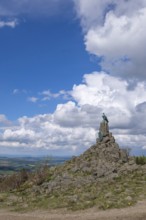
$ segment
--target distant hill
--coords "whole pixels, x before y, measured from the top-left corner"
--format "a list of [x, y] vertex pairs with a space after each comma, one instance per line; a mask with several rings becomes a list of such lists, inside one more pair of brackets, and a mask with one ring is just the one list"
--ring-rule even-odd
[[64, 163], [65, 161], [70, 159], [70, 157], [36, 157], [28, 156], [24, 157], [6, 156], [0, 156], [0, 174], [11, 174], [9, 173], [17, 172], [23, 169], [25, 169], [29, 171], [33, 171], [39, 167], [37, 166], [41, 166], [48, 163], [48, 166], [52, 166]]

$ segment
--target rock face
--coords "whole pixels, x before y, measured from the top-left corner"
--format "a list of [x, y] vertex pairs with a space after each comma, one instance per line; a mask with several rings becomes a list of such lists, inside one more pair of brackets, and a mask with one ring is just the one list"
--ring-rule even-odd
[[96, 141], [96, 144], [92, 146], [86, 151], [78, 157], [74, 157], [59, 168], [55, 170], [51, 181], [47, 182], [42, 185], [42, 190], [44, 190], [48, 193], [51, 193], [52, 191], [60, 189], [61, 191], [65, 191], [68, 187], [79, 187], [101, 181], [111, 180], [118, 177], [123, 174], [126, 174], [137, 169], [137, 165], [135, 163], [134, 159], [128, 156], [126, 151], [119, 148], [119, 145], [115, 142], [115, 138], [113, 136], [109, 131], [108, 122], [102, 121], [100, 125], [99, 132], [99, 137]]

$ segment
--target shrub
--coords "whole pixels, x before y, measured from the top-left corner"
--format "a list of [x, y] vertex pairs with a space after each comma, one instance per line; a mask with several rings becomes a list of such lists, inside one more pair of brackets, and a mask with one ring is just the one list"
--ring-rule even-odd
[[44, 166], [40, 166], [34, 173], [32, 173], [33, 180], [32, 178], [33, 183], [37, 185], [41, 185], [45, 180], [47, 180], [50, 174], [50, 170], [48, 166], [49, 165], [42, 165]]
[[126, 153], [127, 157], [129, 157], [131, 152], [131, 148], [127, 147], [123, 148], [122, 150]]
[[4, 191], [10, 190], [17, 189], [21, 186], [20, 185], [27, 181], [29, 176], [27, 171], [24, 169], [23, 169], [17, 173], [15, 173], [11, 175], [5, 176], [1, 179], [0, 186], [0, 190], [1, 192]]
[[44, 162], [40, 164], [39, 165], [34, 172], [30, 172], [25, 169], [23, 169], [18, 172], [14, 173], [10, 175], [0, 176], [0, 192], [8, 191], [16, 189], [16, 190], [20, 188], [25, 182], [31, 182], [36, 185], [40, 185], [45, 181], [50, 179], [52, 174], [51, 175], [50, 168], [49, 164], [51, 159], [49, 158], [45, 158], [45, 160], [41, 162]]
[[136, 164], [141, 165], [142, 165], [146, 164], [146, 156], [138, 156], [136, 157], [135, 158]]

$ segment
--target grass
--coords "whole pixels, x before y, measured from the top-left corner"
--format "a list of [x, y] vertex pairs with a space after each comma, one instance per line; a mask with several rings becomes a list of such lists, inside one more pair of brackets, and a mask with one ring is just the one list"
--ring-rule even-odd
[[72, 187], [68, 188], [65, 192], [61, 192], [57, 190], [53, 192], [49, 195], [41, 194], [37, 195], [31, 194], [22, 194], [25, 192], [18, 192], [17, 195], [19, 198], [23, 198], [23, 202], [18, 204], [14, 203], [13, 205], [15, 209], [20, 210], [38, 209], [47, 209], [66, 208], [70, 210], [77, 210], [89, 208], [95, 206], [102, 210], [113, 208], [121, 208], [134, 205], [138, 200], [146, 198], [146, 184], [145, 180], [146, 176], [139, 173], [134, 172], [129, 175], [123, 176], [112, 181], [107, 183], [105, 182], [95, 183], [91, 185], [87, 185], [80, 188], [76, 188]]
[[[44, 181], [48, 182], [53, 179], [54, 168], [53, 170], [45, 167], [43, 169], [41, 168], [31, 175], [27, 175], [24, 171], [20, 173], [20, 176], [13, 176], [21, 180], [20, 185], [11, 189], [11, 188], [5, 192], [0, 193], [0, 207], [6, 207], [10, 206], [13, 210], [18, 211], [26, 211], [36, 209], [47, 209], [66, 208], [73, 211], [77, 210], [90, 208], [94, 206], [100, 209], [106, 210], [112, 208], [121, 208], [134, 205], [138, 201], [146, 198], [146, 173], [144, 170], [140, 169], [137, 171], [130, 172], [127, 174], [119, 176], [111, 180], [105, 181], [100, 181], [98, 180], [92, 183], [79, 185], [78, 187], [72, 183], [69, 186], [62, 190], [58, 188], [54, 189], [52, 192], [47, 194], [45, 191], [41, 191], [41, 185]], [[75, 179], [78, 176], [84, 178], [83, 173], [71, 173]], [[6, 183], [11, 184], [12, 176], [9, 181], [6, 181]], [[37, 187], [34, 191], [32, 187]], [[62, 167], [57, 169], [63, 169]], [[56, 170], [55, 172], [61, 172]]]

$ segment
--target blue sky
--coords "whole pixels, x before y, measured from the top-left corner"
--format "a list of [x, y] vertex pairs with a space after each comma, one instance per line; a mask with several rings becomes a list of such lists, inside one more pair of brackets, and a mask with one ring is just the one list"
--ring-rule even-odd
[[51, 155], [78, 155], [95, 143], [96, 138], [101, 118], [102, 112], [105, 112], [109, 119], [110, 130], [114, 135], [120, 146], [125, 147], [130, 147], [135, 154], [145, 154], [146, 144], [146, 123], [143, 119], [146, 113], [146, 76], [145, 72], [146, 66], [146, 47], [145, 43], [146, 33], [145, 23], [146, 15], [146, 0], [138, 0], [128, 1], [122, 0], [117, 4], [117, 0], [30, 0], [0, 0], [0, 99], [1, 103], [0, 114], [0, 154], [39, 155], [46, 154]]
[[[51, 100], [45, 105], [41, 107], [35, 103], [28, 102], [27, 98], [30, 96], [37, 96], [40, 91], [49, 90], [54, 93], [63, 89], [70, 90], [73, 84], [78, 83], [82, 80], [82, 75], [87, 72], [87, 73], [92, 71], [98, 67], [96, 62], [85, 50], [82, 31], [79, 23], [77, 19], [75, 19], [73, 9], [69, 7], [71, 14], [66, 16], [58, 15], [59, 14], [49, 17], [43, 17], [40, 19], [28, 18], [24, 21], [20, 19], [20, 24], [14, 28], [6, 27], [0, 29], [0, 63], [1, 85], [1, 92], [0, 97], [3, 102], [1, 105], [1, 113], [6, 115], [10, 120], [14, 120], [24, 115], [31, 116], [39, 113], [52, 112], [55, 108], [56, 102], [55, 100]], [[13, 90], [19, 90], [19, 93], [13, 94]]]

